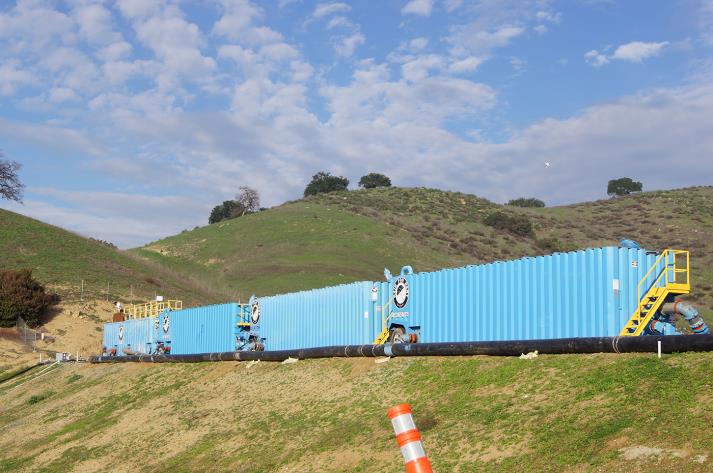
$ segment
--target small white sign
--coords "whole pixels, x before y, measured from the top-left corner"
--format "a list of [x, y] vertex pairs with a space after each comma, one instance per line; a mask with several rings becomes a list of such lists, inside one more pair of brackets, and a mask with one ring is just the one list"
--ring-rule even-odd
[[612, 282], [613, 291], [618, 292], [620, 288], [620, 280], [618, 279], [613, 279]]
[[364, 318], [369, 318], [369, 313], [370, 312], [366, 311], [364, 313]]
[[631, 267], [634, 268], [638, 268], [638, 261], [635, 260], [631, 262]]

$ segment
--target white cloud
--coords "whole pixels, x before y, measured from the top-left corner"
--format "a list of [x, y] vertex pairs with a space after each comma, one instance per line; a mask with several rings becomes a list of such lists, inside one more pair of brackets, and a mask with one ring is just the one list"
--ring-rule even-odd
[[429, 39], [426, 37], [419, 37], [413, 39], [409, 41], [409, 49], [413, 51], [420, 51], [424, 49], [425, 49], [429, 42]]
[[122, 39], [120, 34], [113, 30], [111, 12], [101, 4], [94, 3], [92, 4], [80, 4], [76, 5], [72, 12], [72, 15], [79, 25], [79, 36], [89, 42], [96, 44], [105, 44], [118, 42]]
[[538, 25], [534, 27], [534, 29], [537, 33], [542, 34], [546, 33], [548, 31], [548, 27], [544, 25]]
[[614, 52], [611, 59], [617, 59], [640, 63], [647, 58], [659, 55], [662, 49], [670, 43], [666, 42], [645, 42], [635, 41], [619, 46]]
[[357, 31], [350, 35], [342, 38], [339, 41], [335, 46], [335, 50], [338, 55], [345, 57], [349, 57], [353, 55], [357, 47], [365, 43], [366, 39], [363, 34]]
[[223, 14], [213, 27], [213, 33], [227, 38], [234, 41], [242, 41], [252, 45], [262, 45], [273, 42], [278, 42], [283, 40], [282, 35], [271, 28], [264, 26], [255, 26], [254, 22], [263, 17], [263, 11], [258, 7], [247, 0], [221, 0], [224, 10]]
[[515, 25], [504, 25], [492, 30], [482, 30], [479, 25], [473, 23], [455, 29], [454, 33], [449, 37], [449, 41], [458, 49], [465, 51], [472, 52], [481, 55], [489, 53], [494, 49], [506, 46], [515, 38], [521, 35], [526, 31], [523, 26]]
[[700, 38], [707, 47], [713, 47], [713, 0], [699, 0], [698, 4], [698, 8], [696, 12], [696, 17], [698, 25]]
[[401, 10], [402, 14], [413, 14], [427, 17], [431, 15], [433, 6], [433, 0], [410, 0]]
[[418, 81], [424, 79], [429, 76], [429, 71], [442, 68], [444, 63], [442, 56], [430, 54], [432, 55], [423, 55], [409, 60], [402, 65], [402, 77], [406, 80], [412, 82]]
[[131, 53], [133, 49], [132, 45], [125, 41], [120, 41], [112, 43], [101, 49], [97, 52], [97, 56], [103, 60], [108, 62], [111, 61], [116, 61], [128, 57]]
[[56, 87], [50, 90], [48, 99], [52, 102], [56, 103], [60, 103], [73, 100], [77, 98], [77, 96], [73, 90], [69, 88], [63, 87]]
[[471, 72], [475, 70], [484, 60], [483, 58], [473, 57], [475, 56], [470, 56], [461, 60], [457, 60], [451, 63], [449, 67], [449, 70], [454, 73], [460, 73]]
[[[134, 245], [205, 222], [209, 207], [233, 195], [238, 184], [256, 186], [268, 206], [297, 197], [313, 172], [324, 169], [356, 178], [372, 167], [388, 174], [397, 185], [423, 185], [472, 192], [500, 201], [523, 195], [537, 196], [553, 204], [603, 196], [606, 180], [626, 174], [643, 181], [647, 188], [711, 182], [713, 165], [701, 159], [713, 150], [713, 92], [708, 74], [699, 84], [679, 89], [654, 90], [584, 109], [570, 118], [542, 120], [489, 143], [484, 128], [502, 124], [497, 89], [465, 78], [498, 52], [540, 26], [550, 28], [562, 19], [548, 0], [481, 0], [477, 2], [446, 1], [438, 5], [456, 11], [445, 38], [407, 35], [384, 61], [352, 58], [366, 40], [359, 26], [341, 14], [351, 9], [347, 3], [321, 3], [313, 12], [324, 20], [330, 43], [346, 61], [309, 64], [298, 43], [259, 22], [269, 20], [258, 4], [242, 0], [221, 1], [218, 20], [211, 26], [185, 17], [184, 2], [120, 0], [117, 6], [124, 18], [107, 17], [100, 8], [113, 8], [104, 3], [74, 2], [67, 8], [69, 16], [38, 3], [24, 2], [0, 15], [0, 94], [19, 96], [2, 102], [32, 108], [46, 123], [21, 122], [4, 114], [0, 122], [0, 137], [57, 158], [72, 157], [88, 181], [97, 173], [118, 183], [106, 192], [69, 192], [65, 189], [33, 189], [24, 208], [31, 214], [125, 246]], [[657, 52], [628, 44], [590, 51], [585, 57], [591, 64], [643, 60], [666, 49], [665, 42]], [[525, 65], [521, 50], [503, 51], [515, 74]], [[89, 10], [100, 20], [95, 24], [80, 25], [78, 9], [87, 6], [100, 6]], [[162, 169], [162, 182], [148, 182], [156, 169]], [[117, 222], [131, 231], [106, 233]], [[545, 160], [555, 163], [544, 175], [541, 163]], [[176, 189], [192, 197], [175, 196]], [[147, 194], [166, 193], [165, 199]], [[49, 22], [42, 32], [35, 26]], [[675, 155], [677, 168], [669, 166]], [[339, 80], [331, 74], [338, 67]]]
[[659, 55], [664, 47], [668, 45], [668, 42], [645, 42], [635, 41], [618, 46], [614, 52], [610, 55], [594, 50], [587, 52], [584, 56], [586, 61], [594, 67], [598, 67], [607, 64], [613, 60], [622, 60], [636, 63], [640, 63], [645, 59]]
[[343, 16], [335, 16], [330, 19], [326, 26], [327, 29], [348, 28], [353, 29], [355, 26], [350, 20]]
[[6, 62], [8, 63], [0, 63], [0, 95], [9, 96], [15, 94], [19, 88], [36, 83], [36, 78], [32, 73], [19, 67], [16, 63]]
[[348, 4], [341, 2], [336, 2], [332, 3], [321, 3], [316, 6], [312, 16], [316, 18], [320, 18], [337, 13], [347, 12], [351, 10], [351, 8]]
[[595, 67], [599, 67], [610, 62], [610, 58], [596, 50], [591, 50], [584, 54], [586, 62], [590, 64]]
[[544, 11], [538, 11], [535, 15], [535, 17], [538, 21], [543, 22], [560, 23], [562, 16], [562, 12]]

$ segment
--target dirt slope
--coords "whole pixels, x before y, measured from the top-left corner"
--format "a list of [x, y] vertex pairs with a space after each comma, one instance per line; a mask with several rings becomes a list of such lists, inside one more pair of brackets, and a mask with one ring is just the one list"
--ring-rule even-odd
[[434, 467], [439, 473], [484, 471], [521, 472], [565, 471], [628, 472], [652, 471], [707, 472], [713, 468], [713, 398], [711, 391], [713, 353], [671, 355], [660, 361], [653, 354], [627, 355], [541, 356], [531, 361], [514, 358], [394, 359], [378, 365], [371, 359], [310, 360], [287, 365], [235, 363], [164, 365], [67, 365], [13, 390], [13, 383], [0, 384], [0, 471], [91, 472], [215, 471], [220, 472], [400, 472], [404, 468], [385, 411], [396, 403], [411, 402]]

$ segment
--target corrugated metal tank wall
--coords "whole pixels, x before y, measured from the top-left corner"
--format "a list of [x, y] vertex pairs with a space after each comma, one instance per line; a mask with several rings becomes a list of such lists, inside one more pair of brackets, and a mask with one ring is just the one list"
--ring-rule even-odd
[[[409, 313], [408, 319], [393, 318], [392, 322], [421, 327], [421, 342], [436, 342], [610, 336], [618, 334], [637, 307], [637, 285], [659, 255], [644, 250], [607, 247], [423, 273], [404, 275], [409, 284], [409, 298], [406, 306], [396, 311]], [[282, 295], [260, 298], [260, 334], [269, 350], [372, 343], [381, 330], [382, 309], [392, 301], [393, 284], [398, 276], [387, 282], [361, 282]], [[235, 330], [239, 309], [236, 303], [173, 311], [156, 319], [141, 319], [105, 325], [104, 343], [107, 348], [128, 346], [144, 352], [154, 348], [155, 341], [170, 341], [172, 354], [230, 351], [235, 349]], [[666, 265], [663, 261], [649, 278], [649, 285]], [[124, 325], [124, 341], [118, 342], [118, 329]], [[372, 301], [372, 286], [377, 288], [376, 301]]]
[[235, 351], [236, 347], [235, 338], [235, 327], [238, 321], [240, 308], [237, 303], [228, 303], [180, 310], [168, 313], [170, 321], [167, 338], [171, 341], [171, 354], [186, 354]]
[[266, 350], [273, 350], [370, 343], [375, 337], [373, 326], [373, 304], [370, 298], [372, 283], [368, 281], [275, 296], [260, 298], [260, 333], [265, 339]]
[[[636, 308], [638, 283], [658, 256], [642, 250], [608, 247], [459, 268], [402, 276], [409, 282], [409, 299], [405, 307], [396, 311], [409, 312], [406, 326], [421, 326], [421, 342], [472, 341], [607, 336], [617, 335]], [[381, 283], [380, 306], [388, 302], [393, 286], [393, 280], [387, 290]], [[615, 293], [615, 280], [619, 281], [619, 291]]]
[[108, 323], [104, 325], [103, 342], [103, 346], [108, 349], [113, 348], [117, 348], [117, 355], [124, 355], [124, 347], [131, 347], [131, 349], [141, 353], [149, 353], [154, 349], [153, 344], [153, 319], [147, 318], [142, 319], [133, 319], [122, 322]]

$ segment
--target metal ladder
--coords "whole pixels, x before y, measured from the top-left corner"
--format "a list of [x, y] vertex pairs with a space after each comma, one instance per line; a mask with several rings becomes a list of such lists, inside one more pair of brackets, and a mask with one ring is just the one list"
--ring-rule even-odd
[[[659, 256], [639, 283], [637, 289], [637, 295], [638, 305], [632, 316], [621, 331], [619, 336], [640, 336], [647, 325], [669, 295], [678, 295], [690, 293], [690, 255], [688, 250], [665, 249]], [[646, 282], [663, 261], [664, 267], [642, 296], [642, 292], [645, 288]], [[685, 267], [681, 267], [679, 262], [685, 258]]]

